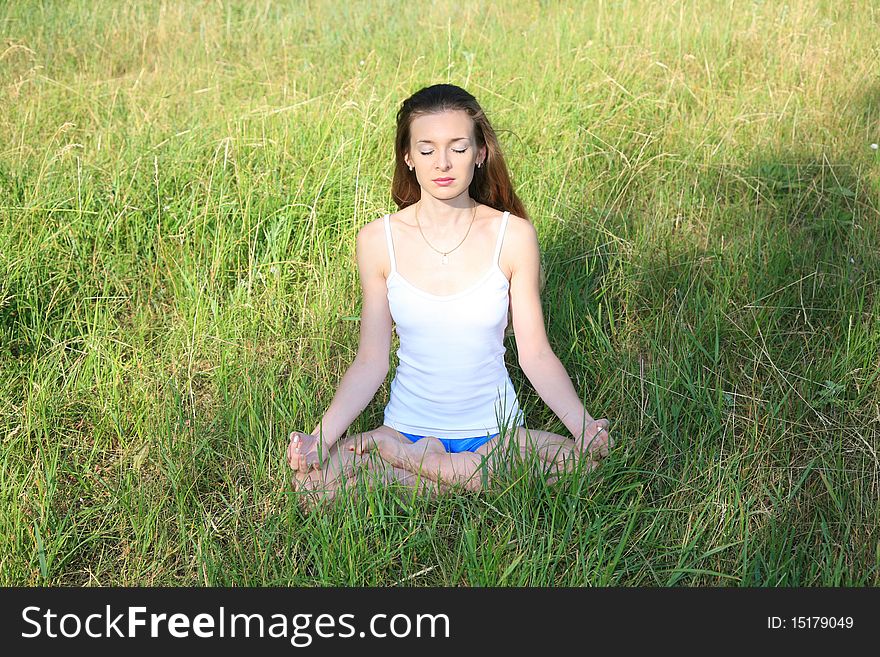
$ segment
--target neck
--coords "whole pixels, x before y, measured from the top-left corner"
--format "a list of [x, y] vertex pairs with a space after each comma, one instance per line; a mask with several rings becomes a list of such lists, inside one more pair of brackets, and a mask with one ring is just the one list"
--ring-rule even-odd
[[418, 218], [420, 225], [424, 228], [434, 229], [455, 228], [470, 224], [475, 206], [475, 201], [465, 192], [452, 199], [438, 199], [428, 194], [422, 194], [418, 208]]

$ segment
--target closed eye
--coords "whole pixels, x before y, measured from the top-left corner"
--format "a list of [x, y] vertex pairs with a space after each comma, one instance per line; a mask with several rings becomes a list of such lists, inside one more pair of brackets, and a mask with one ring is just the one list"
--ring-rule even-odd
[[[456, 149], [452, 149], [453, 151], [454, 152], [459, 153], [463, 153], [467, 151], [468, 149], [466, 148], [461, 150]], [[430, 155], [434, 152], [433, 151], [430, 151], [426, 152], [419, 152], [423, 155]]]

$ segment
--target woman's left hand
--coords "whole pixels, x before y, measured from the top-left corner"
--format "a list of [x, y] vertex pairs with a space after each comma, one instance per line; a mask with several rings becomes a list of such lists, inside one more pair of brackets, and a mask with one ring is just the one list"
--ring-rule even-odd
[[588, 453], [595, 461], [608, 455], [610, 450], [614, 445], [614, 441], [610, 436], [608, 430], [610, 423], [608, 419], [602, 418], [593, 421], [586, 426], [581, 437], [575, 437], [575, 442], [577, 449], [583, 453]]
[[321, 469], [321, 463], [318, 457], [318, 451], [317, 447], [318, 439], [312, 435], [301, 432], [292, 432], [290, 435], [290, 442], [287, 449], [287, 460], [289, 465], [293, 470], [305, 473], [314, 468]]

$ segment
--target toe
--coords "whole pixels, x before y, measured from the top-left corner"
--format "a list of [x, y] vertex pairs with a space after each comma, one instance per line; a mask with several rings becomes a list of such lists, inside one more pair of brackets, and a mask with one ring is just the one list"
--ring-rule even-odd
[[356, 454], [361, 455], [372, 450], [375, 446], [375, 439], [371, 433], [360, 433], [355, 438], [353, 448], [351, 448]]

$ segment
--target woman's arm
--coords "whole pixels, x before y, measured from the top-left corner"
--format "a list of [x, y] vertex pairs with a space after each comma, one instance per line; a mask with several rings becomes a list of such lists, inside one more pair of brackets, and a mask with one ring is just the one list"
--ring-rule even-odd
[[388, 369], [387, 362], [383, 370], [380, 364], [362, 360], [356, 357], [342, 378], [335, 394], [329, 406], [311, 434], [320, 440], [322, 457], [325, 457], [329, 449], [344, 435], [348, 428], [370, 402], [385, 379]]
[[319, 439], [323, 436], [322, 455], [345, 434], [348, 428], [370, 402], [388, 374], [391, 342], [392, 319], [387, 298], [387, 290], [383, 266], [387, 257], [384, 245], [384, 227], [381, 220], [376, 220], [360, 228], [356, 242], [357, 260], [362, 289], [363, 299], [360, 321], [360, 336], [358, 352], [352, 364], [343, 377], [330, 405], [311, 434]]
[[537, 234], [533, 225], [525, 220], [517, 217], [508, 225], [515, 230], [508, 230], [509, 240], [505, 241], [512, 270], [510, 290], [512, 319], [520, 366], [540, 397], [559, 418], [576, 440], [583, 438], [591, 441], [601, 425], [607, 426], [607, 421], [594, 419], [585, 409], [564, 367], [550, 346], [545, 330], [540, 297], [540, 253]]
[[588, 428], [593, 428], [592, 434], [597, 433], [593, 426], [596, 421], [585, 408], [576, 392], [571, 380], [558, 357], [551, 350], [528, 361], [519, 360], [522, 369], [540, 397], [560, 419], [575, 439], [579, 439], [587, 431], [587, 439], [591, 438]]

